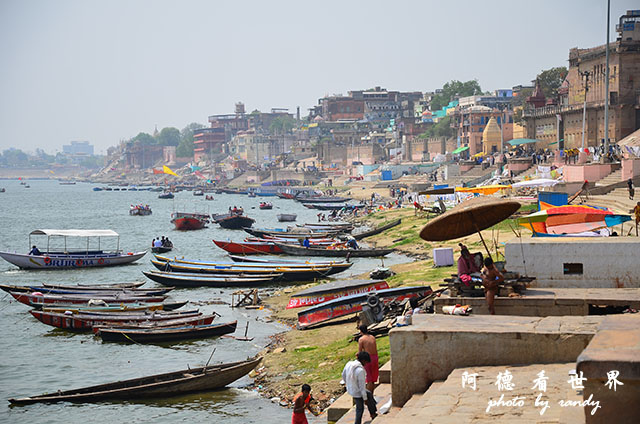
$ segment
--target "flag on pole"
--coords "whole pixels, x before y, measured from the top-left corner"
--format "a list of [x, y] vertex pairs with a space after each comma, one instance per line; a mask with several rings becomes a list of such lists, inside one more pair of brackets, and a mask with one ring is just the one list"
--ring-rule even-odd
[[163, 172], [166, 174], [174, 175], [174, 176], [178, 177], [178, 175], [168, 167], [164, 165], [163, 166]]

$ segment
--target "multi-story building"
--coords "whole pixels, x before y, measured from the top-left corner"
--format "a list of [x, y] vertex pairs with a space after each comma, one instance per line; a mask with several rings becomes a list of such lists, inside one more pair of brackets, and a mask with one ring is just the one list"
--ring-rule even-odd
[[63, 153], [69, 155], [76, 156], [74, 155], [85, 156], [92, 156], [94, 153], [94, 146], [87, 141], [71, 141], [71, 145], [63, 145]]
[[506, 142], [513, 139], [513, 113], [510, 109], [502, 110], [495, 109], [485, 106], [474, 105], [465, 107], [457, 106], [452, 116], [451, 126], [456, 130], [459, 147], [465, 146], [469, 146], [469, 153], [471, 156], [484, 151], [482, 141], [483, 132], [490, 119], [494, 118], [501, 129], [503, 141]]
[[327, 121], [350, 120], [361, 120], [364, 116], [364, 101], [362, 97], [354, 97], [350, 91], [349, 96], [332, 96], [319, 99], [319, 104], [321, 107], [321, 116]]
[[616, 29], [619, 34], [616, 41], [609, 44], [609, 92], [605, 94], [606, 56], [606, 45], [586, 49], [574, 48], [569, 51], [569, 70], [564, 84], [559, 90], [559, 100], [554, 104], [529, 102], [529, 107], [524, 110], [523, 117], [527, 131], [527, 137], [542, 140], [538, 147], [546, 147], [558, 141], [560, 148], [583, 148], [583, 108], [586, 102], [586, 119], [584, 123], [584, 147], [601, 145], [604, 141], [604, 113], [605, 99], [609, 99], [609, 138], [611, 142], [620, 140], [640, 127], [640, 45], [640, 9], [628, 12], [621, 17]]
[[123, 154], [125, 161], [125, 166], [129, 168], [140, 169], [150, 168], [163, 159], [164, 149], [165, 146], [155, 145], [146, 145], [140, 142], [128, 141], [123, 147]]
[[198, 129], [194, 131], [194, 161], [198, 162], [222, 153], [225, 151], [226, 137], [227, 132], [224, 126], [216, 123], [216, 127]]

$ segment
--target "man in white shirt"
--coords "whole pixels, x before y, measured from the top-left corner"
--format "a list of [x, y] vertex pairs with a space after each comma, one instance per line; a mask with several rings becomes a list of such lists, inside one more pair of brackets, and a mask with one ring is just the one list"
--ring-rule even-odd
[[159, 238], [157, 239], [156, 239], [154, 243], [154, 247], [162, 247], [162, 242], [160, 238]]
[[354, 424], [361, 424], [364, 408], [365, 400], [372, 420], [377, 416], [376, 405], [373, 394], [366, 389], [366, 373], [364, 365], [371, 361], [369, 353], [363, 350], [357, 354], [357, 360], [349, 361], [345, 366], [342, 373], [342, 378], [346, 385], [346, 390], [353, 398], [356, 405], [356, 416]]

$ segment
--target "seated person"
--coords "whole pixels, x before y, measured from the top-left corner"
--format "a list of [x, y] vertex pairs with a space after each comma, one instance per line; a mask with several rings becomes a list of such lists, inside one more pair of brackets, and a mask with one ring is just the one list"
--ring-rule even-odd
[[471, 275], [469, 274], [480, 272], [480, 270], [475, 261], [473, 257], [466, 246], [460, 243], [459, 245], [461, 249], [461, 255], [458, 260], [457, 267], [458, 265], [458, 277], [461, 277], [463, 275]]
[[30, 250], [29, 255], [41, 255], [41, 253], [37, 247], [35, 246], [37, 245], [33, 245], [31, 251]]
[[162, 242], [160, 238], [157, 238], [154, 243], [154, 247], [162, 247]]
[[351, 237], [348, 241], [347, 243], [347, 247], [351, 249], [359, 249], [359, 246], [355, 238]]
[[310, 246], [310, 241], [308, 237], [305, 237], [302, 244], [304, 246], [302, 247], [309, 248]]

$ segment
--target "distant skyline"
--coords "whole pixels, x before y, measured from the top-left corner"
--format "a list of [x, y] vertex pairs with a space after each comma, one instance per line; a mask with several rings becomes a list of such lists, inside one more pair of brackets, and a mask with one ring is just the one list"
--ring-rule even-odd
[[[247, 111], [286, 107], [294, 114], [298, 105], [304, 117], [322, 96], [379, 86], [398, 91], [434, 91], [450, 80], [478, 80], [484, 92], [529, 83], [544, 69], [568, 65], [568, 54], [571, 47], [587, 48], [606, 43], [606, 0], [583, 0], [520, 2], [498, 0], [485, 2], [469, 1], [434, 2], [330, 1], [312, 3], [296, 1], [272, 1], [221, 2], [201, 0], [109, 0], [0, 0], [0, 152], [13, 147], [32, 152], [38, 147], [53, 155], [72, 141], [90, 141], [98, 155], [141, 132], [153, 133], [154, 128], [174, 127], [181, 129], [193, 121], [206, 125], [208, 115], [233, 113], [235, 102], [244, 102]], [[625, 10], [640, 9], [638, 2], [611, 0], [610, 41], [616, 40], [615, 26]]]

